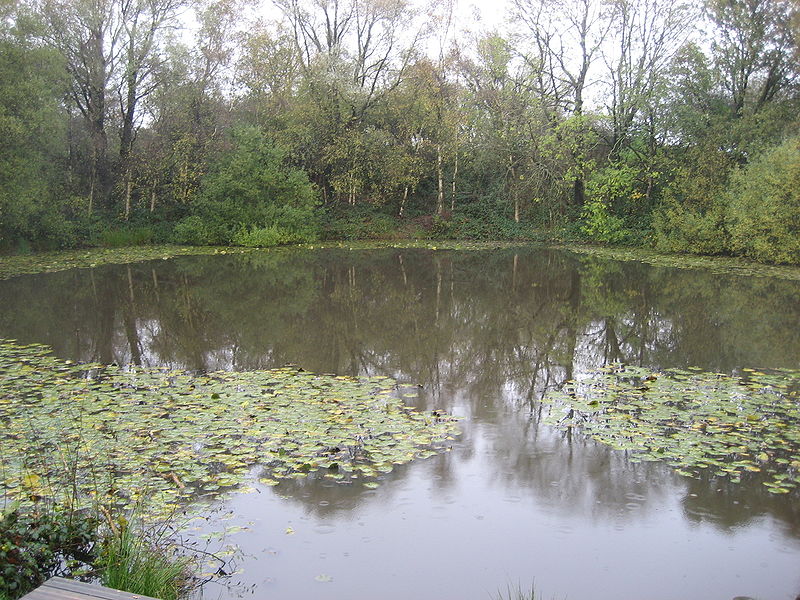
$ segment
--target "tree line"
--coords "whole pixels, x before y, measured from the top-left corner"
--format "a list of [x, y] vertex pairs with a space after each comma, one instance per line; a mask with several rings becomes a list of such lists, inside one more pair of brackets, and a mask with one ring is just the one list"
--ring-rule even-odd
[[800, 263], [800, 138], [798, 134], [800, 2], [791, 0], [510, 0], [506, 25], [495, 31], [465, 20], [457, 0], [438, 0], [427, 6], [405, 0], [276, 0], [267, 6], [241, 0], [3, 0], [0, 15], [0, 248], [7, 250], [168, 240], [196, 244], [269, 245], [315, 239], [405, 235], [465, 238], [528, 238], [544, 235], [601, 242], [653, 245], [663, 250], [742, 255], [769, 262]]

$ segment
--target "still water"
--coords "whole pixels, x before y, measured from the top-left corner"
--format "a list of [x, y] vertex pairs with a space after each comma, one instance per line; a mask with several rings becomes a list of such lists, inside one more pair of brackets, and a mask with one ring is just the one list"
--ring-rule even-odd
[[389, 375], [420, 390], [414, 403], [427, 410], [441, 409], [460, 417], [461, 435], [444, 454], [397, 468], [375, 490], [309, 478], [232, 496], [209, 506], [216, 527], [233, 523], [246, 528], [228, 538], [243, 551], [236, 564], [243, 570], [226, 587], [206, 586], [204, 598], [462, 600], [495, 598], [510, 587], [535, 588], [542, 598], [582, 600], [704, 600], [746, 598], [793, 600], [800, 592], [800, 495], [772, 496], [756, 478], [734, 485], [721, 478], [689, 479], [658, 463], [633, 464], [625, 453], [542, 425], [541, 393], [614, 360], [654, 368], [694, 366], [731, 374], [745, 368], [800, 367], [800, 283], [781, 279], [738, 277], [612, 261], [552, 250], [519, 248], [491, 251], [371, 250], [299, 250], [184, 258], [15, 278], [0, 283], [0, 337], [47, 344], [62, 358], [120, 364], [166, 365], [199, 370], [267, 368], [291, 364], [313, 371], [349, 375]]

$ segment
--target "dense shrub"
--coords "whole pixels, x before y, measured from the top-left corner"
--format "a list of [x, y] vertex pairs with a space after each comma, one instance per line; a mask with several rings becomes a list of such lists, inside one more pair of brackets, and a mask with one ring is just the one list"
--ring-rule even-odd
[[668, 252], [691, 252], [703, 254], [723, 254], [727, 248], [727, 233], [725, 229], [725, 192], [730, 174], [734, 167], [734, 161], [729, 155], [713, 148], [697, 147], [688, 150], [678, 165], [671, 169], [671, 180], [664, 193], [664, 202], [653, 214], [653, 227], [656, 249]]
[[257, 227], [240, 231], [234, 234], [232, 241], [233, 245], [248, 247], [268, 247], [287, 244], [308, 242], [316, 240], [316, 232], [303, 230], [302, 228], [296, 227], [290, 228], [273, 225], [268, 227]]
[[399, 221], [380, 208], [367, 204], [353, 206], [328, 208], [324, 217], [323, 230], [324, 239], [339, 240], [384, 239], [392, 235], [398, 229]]
[[86, 581], [99, 580], [103, 585], [128, 592], [171, 600], [185, 597], [198, 582], [192, 577], [197, 563], [191, 555], [184, 555], [169, 536], [173, 525], [169, 522], [145, 528], [141, 523], [131, 526], [124, 517], [112, 521], [107, 512], [102, 519], [82, 511], [42, 503], [40, 506], [24, 510], [13, 504], [0, 512], [0, 600], [15, 600], [38, 586], [54, 575]]
[[216, 223], [211, 223], [199, 215], [189, 215], [180, 221], [175, 225], [173, 237], [174, 241], [181, 244], [196, 245], [200, 246], [207, 245], [221, 244], [226, 232], [218, 227]]
[[76, 577], [89, 572], [91, 563], [96, 559], [96, 521], [80, 513], [51, 509], [26, 513], [13, 506], [0, 513], [0, 596], [16, 598], [40, 585], [48, 578], [55, 575]]
[[429, 236], [434, 239], [454, 239], [484, 241], [493, 240], [532, 240], [537, 237], [530, 224], [516, 222], [512, 219], [500, 214], [488, 215], [483, 218], [473, 213], [452, 215], [436, 216], [432, 218], [429, 230]]
[[592, 173], [586, 185], [586, 201], [581, 212], [581, 231], [589, 240], [606, 243], [620, 243], [630, 236], [624, 220], [615, 214], [615, 206], [632, 204], [635, 198], [642, 196], [636, 189], [637, 171], [628, 165], [613, 163]]
[[111, 247], [109, 248], [153, 244], [155, 236], [152, 228], [145, 226], [128, 226], [126, 227], [106, 229], [100, 232], [95, 240], [95, 244], [102, 247]]
[[655, 236], [655, 245], [658, 250], [666, 252], [691, 252], [701, 254], [720, 254], [724, 252], [727, 246], [727, 235], [724, 228], [724, 205], [721, 200], [705, 210], [688, 205], [683, 205], [673, 201], [669, 202], [654, 214], [653, 225]]
[[[203, 180], [199, 196], [190, 214], [175, 226], [175, 240], [181, 243], [207, 245], [236, 243], [243, 240], [254, 243], [253, 231], [280, 231], [282, 236], [293, 241], [314, 240], [319, 233], [315, 214], [316, 194], [304, 171], [286, 166], [283, 152], [270, 143], [257, 129], [247, 128], [235, 132], [232, 149], [221, 156]], [[257, 234], [264, 242], [275, 239], [274, 234]]]
[[795, 137], [757, 158], [745, 168], [737, 171], [732, 177], [727, 196], [726, 220], [730, 234], [730, 247], [733, 252], [759, 261], [800, 264], [800, 137]]

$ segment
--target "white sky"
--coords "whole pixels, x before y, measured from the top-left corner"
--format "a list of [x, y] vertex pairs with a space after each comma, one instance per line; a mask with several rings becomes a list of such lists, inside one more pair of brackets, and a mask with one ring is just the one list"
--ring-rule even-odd
[[503, 23], [506, 17], [506, 13], [508, 6], [508, 0], [461, 0], [461, 6], [458, 17], [475, 21], [476, 16], [480, 18], [477, 22], [481, 29], [490, 30], [495, 29], [500, 30], [504, 30]]
[[[476, 30], [505, 30], [503, 23], [506, 17], [506, 12], [510, 0], [455, 0], [456, 32], [460, 34], [463, 29]], [[254, 14], [267, 20], [279, 20], [281, 16], [280, 11], [271, 0], [260, 0], [258, 7], [254, 10]], [[423, 10], [429, 4], [430, 0], [411, 0], [411, 5]]]

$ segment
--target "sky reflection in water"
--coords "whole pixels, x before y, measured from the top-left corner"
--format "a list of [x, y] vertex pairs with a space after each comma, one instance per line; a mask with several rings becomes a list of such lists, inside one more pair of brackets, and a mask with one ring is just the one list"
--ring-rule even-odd
[[564, 252], [530, 249], [468, 251], [386, 250], [277, 251], [245, 255], [196, 257], [17, 278], [0, 283], [0, 336], [52, 345], [59, 356], [74, 359], [206, 369], [256, 369], [292, 363], [320, 373], [392, 375], [404, 383], [421, 385], [420, 408], [443, 409], [462, 417], [463, 434], [448, 453], [396, 469], [374, 490], [310, 480], [293, 481], [230, 498], [223, 506], [250, 528], [232, 537], [245, 553], [239, 587], [206, 589], [206, 597], [246, 595], [261, 598], [488, 599], [510, 584], [526, 587], [534, 580], [543, 598], [720, 599], [738, 596], [791, 600], [800, 590], [800, 505], [795, 494], [773, 497], [755, 480], [735, 486], [721, 479], [694, 480], [680, 477], [664, 464], [630, 464], [624, 455], [577, 435], [561, 434], [539, 424], [541, 391], [614, 360], [656, 368], [694, 366], [729, 373], [745, 367], [800, 367], [800, 283], [775, 279], [731, 277], [581, 257]]

